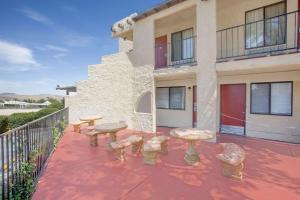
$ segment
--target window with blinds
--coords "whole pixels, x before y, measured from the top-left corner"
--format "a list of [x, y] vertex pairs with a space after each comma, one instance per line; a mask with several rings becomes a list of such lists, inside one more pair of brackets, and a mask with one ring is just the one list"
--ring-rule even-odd
[[277, 83], [259, 83], [251, 84], [251, 113], [254, 114], [258, 114], [279, 115], [284, 115], [291, 116], [292, 114], [292, 96], [293, 86], [292, 82], [279, 82]]
[[185, 87], [159, 87], [161, 88], [156, 88], [156, 107], [159, 109], [165, 109], [184, 110], [185, 108]]

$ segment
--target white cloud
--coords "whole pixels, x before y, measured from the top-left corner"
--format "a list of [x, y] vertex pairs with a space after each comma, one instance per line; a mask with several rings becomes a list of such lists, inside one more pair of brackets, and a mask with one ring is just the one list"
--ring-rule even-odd
[[[53, 29], [53, 31], [60, 35], [62, 39], [62, 43], [63, 43], [68, 46], [73, 47], [86, 47], [94, 44], [97, 40], [98, 39], [94, 37], [89, 35], [82, 34], [72, 30], [70, 30], [55, 23], [50, 19], [37, 11], [27, 7], [24, 8], [18, 9], [16, 10], [20, 12], [23, 14], [23, 15], [33, 20], [44, 24], [47, 25]], [[46, 47], [49, 51], [50, 49], [55, 50], [55, 46]], [[67, 9], [72, 10], [72, 6]], [[56, 50], [58, 50], [57, 47]]]
[[68, 52], [69, 50], [63, 47], [52, 45], [46, 45], [46, 48], [49, 50], [57, 51], [62, 52]]
[[26, 71], [36, 69], [40, 67], [40, 65], [34, 58], [33, 54], [31, 50], [22, 46], [18, 44], [8, 42], [0, 40], [0, 70], [9, 71]]
[[59, 59], [60, 58], [65, 57], [68, 55], [64, 53], [59, 53], [54, 55], [53, 54], [53, 58]]
[[71, 47], [84, 47], [89, 46], [95, 43], [96, 42], [96, 38], [92, 36], [69, 32], [65, 32], [64, 34], [63, 32], [63, 36], [64, 42], [65, 44]]
[[35, 21], [48, 25], [53, 25], [53, 22], [48, 18], [42, 14], [30, 8], [26, 7], [25, 7], [21, 9], [16, 9], [20, 12], [27, 17]]
[[78, 12], [78, 9], [75, 7], [71, 5], [65, 5], [67, 4], [63, 5], [59, 8], [63, 11], [72, 12]]
[[37, 49], [43, 51], [52, 51], [61, 52], [65, 53], [70, 51], [66, 48], [60, 46], [52, 45], [49, 44], [44, 46], [40, 46], [34, 47]]

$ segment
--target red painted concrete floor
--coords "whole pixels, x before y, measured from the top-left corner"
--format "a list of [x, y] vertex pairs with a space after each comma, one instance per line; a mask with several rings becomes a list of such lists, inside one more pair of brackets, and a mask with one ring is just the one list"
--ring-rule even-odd
[[[173, 200], [178, 199], [183, 200], [208, 200], [212, 199], [219, 200], [300, 200], [300, 145], [276, 142], [226, 135], [218, 135], [217, 142], [233, 142], [239, 144], [245, 149], [247, 156], [245, 163], [244, 180], [240, 182], [221, 176], [221, 165], [215, 157], [221, 150], [217, 144], [205, 142], [198, 143], [197, 148], [201, 157], [201, 163], [197, 166], [187, 166], [183, 160], [186, 144], [179, 140], [172, 138], [169, 143], [169, 155], [160, 157], [157, 166], [147, 166], [143, 164], [141, 155], [132, 155], [128, 148], [127, 162], [121, 163], [114, 159], [113, 155], [105, 150], [105, 142], [107, 138], [103, 136], [99, 137], [99, 146], [95, 148], [90, 147], [86, 136], [77, 134], [69, 130], [63, 137], [44, 174], [41, 178], [36, 192], [33, 197], [34, 200], [56, 200], [60, 199], [69, 200], [86, 200], [95, 199], [113, 200], [117, 199], [136, 200], [152, 199], [159, 200]], [[169, 129], [160, 128], [159, 133], [168, 135]], [[120, 138], [133, 132], [127, 130], [120, 133]]]

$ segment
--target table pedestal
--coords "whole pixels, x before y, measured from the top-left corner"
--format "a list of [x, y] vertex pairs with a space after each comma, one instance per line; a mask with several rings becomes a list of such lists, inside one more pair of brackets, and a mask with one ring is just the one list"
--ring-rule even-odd
[[194, 165], [200, 161], [200, 159], [198, 153], [195, 148], [194, 146], [195, 142], [193, 141], [188, 141], [188, 149], [186, 151], [186, 155], [185, 153], [184, 160], [185, 160], [187, 164], [192, 165]]
[[111, 143], [117, 141], [117, 138], [116, 133], [109, 133], [109, 138], [106, 146], [108, 151], [112, 151]]
[[91, 126], [95, 126], [95, 120], [90, 120], [92, 121], [89, 121], [88, 125]]

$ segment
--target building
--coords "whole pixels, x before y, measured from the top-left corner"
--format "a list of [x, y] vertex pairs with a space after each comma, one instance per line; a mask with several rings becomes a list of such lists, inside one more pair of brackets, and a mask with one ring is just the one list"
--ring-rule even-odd
[[142, 13], [131, 15], [115, 23], [112, 27], [112, 36], [119, 39], [119, 52], [112, 55], [103, 56], [100, 64], [88, 66], [88, 80], [77, 82], [77, 96], [66, 96], [66, 105], [70, 107], [70, 121], [76, 121], [81, 115], [92, 114], [102, 114], [105, 121], [126, 120], [131, 128], [150, 130], [155, 131], [156, 126], [179, 127], [196, 127], [214, 132], [219, 132], [284, 141], [300, 143], [300, 16], [298, 11], [300, 7], [300, 0], [268, 0], [264, 1], [256, 0], [249, 1], [241, 0], [168, 0]]
[[19, 101], [11, 100], [9, 101], [5, 101], [5, 102], [0, 104], [0, 108], [6, 108], [23, 109], [31, 109], [44, 108], [50, 105], [51, 103], [48, 101], [43, 102], [45, 103], [32, 103]]

